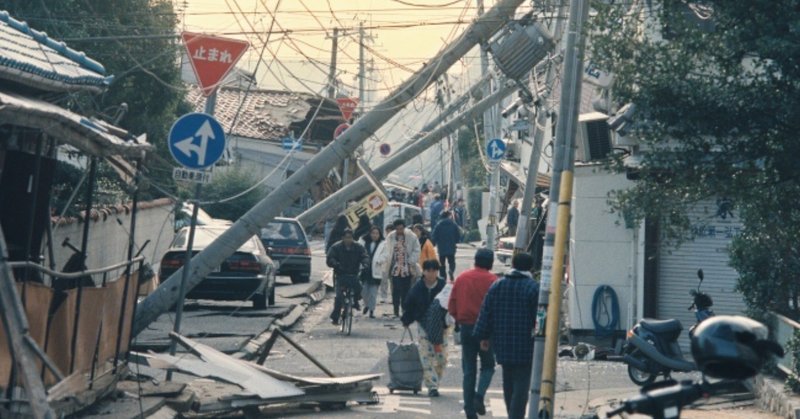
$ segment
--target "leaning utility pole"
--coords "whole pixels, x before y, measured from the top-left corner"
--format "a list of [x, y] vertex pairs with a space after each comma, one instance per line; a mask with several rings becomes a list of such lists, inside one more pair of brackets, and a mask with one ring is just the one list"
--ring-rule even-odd
[[[524, 0], [499, 0], [492, 9], [471, 24], [459, 38], [444, 48], [409, 79], [402, 83], [383, 100], [362, 116], [346, 131], [317, 154], [302, 168], [293, 174], [240, 218], [222, 234], [192, 259], [192, 266], [187, 286], [187, 291], [192, 289], [244, 243], [249, 240], [277, 216], [286, 205], [296, 200], [313, 184], [323, 178], [325, 174], [353, 152], [377, 130], [476, 45], [487, 40], [504, 26], [513, 16], [516, 9]], [[149, 296], [137, 306], [132, 334], [136, 335], [177, 302], [177, 291], [183, 267], [168, 278]]]
[[[487, 109], [492, 107], [518, 89], [515, 83], [507, 82], [500, 85], [499, 89], [450, 121], [427, 134], [423, 137], [407, 146], [373, 170], [374, 176], [379, 179], [383, 179], [415, 157], [439, 142], [449, 134], [455, 132], [462, 126], [469, 123]], [[353, 199], [370, 192], [374, 188], [367, 179], [362, 176], [318, 203], [297, 217], [298, 221], [304, 225], [308, 225], [337, 206], [341, 202]]]
[[550, 191], [550, 200], [539, 295], [539, 301], [535, 334], [533, 381], [541, 381], [541, 391], [539, 395], [538, 406], [531, 404], [530, 409], [538, 409], [538, 418], [553, 418], [556, 375], [557, 349], [559, 330], [561, 298], [561, 286], [564, 275], [564, 265], [566, 241], [569, 226], [574, 164], [574, 140], [578, 123], [582, 78], [582, 65], [585, 42], [583, 28], [588, 16], [589, 2], [585, 0], [570, 0], [569, 24], [567, 35], [561, 95], [556, 132], [556, 147], [553, 162], [553, 173]]
[[328, 83], [327, 94], [328, 98], [335, 99], [336, 83], [336, 71], [337, 65], [338, 43], [338, 28], [333, 28], [332, 42], [331, 57], [329, 69]]
[[[494, 251], [496, 246], [497, 224], [497, 209], [499, 190], [499, 167], [500, 161], [490, 163], [491, 170], [489, 184], [489, 198], [488, 219], [486, 235], [487, 239], [487, 248]], [[493, 107], [484, 112], [483, 121], [484, 145], [488, 145], [491, 140], [497, 138], [497, 130], [494, 107]], [[489, 73], [489, 69], [488, 52], [486, 44], [481, 44], [480, 48], [481, 66], [481, 73], [485, 78]], [[477, 7], [478, 15], [482, 16], [484, 12], [484, 5], [483, 0], [477, 0]], [[485, 98], [492, 92], [492, 85], [486, 85], [484, 93]]]

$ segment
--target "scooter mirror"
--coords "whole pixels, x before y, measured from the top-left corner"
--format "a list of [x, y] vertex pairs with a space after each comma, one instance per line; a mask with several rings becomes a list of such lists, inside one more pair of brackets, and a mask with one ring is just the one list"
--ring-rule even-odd
[[702, 282], [704, 278], [704, 273], [702, 269], [698, 269], [697, 273], [698, 279], [699, 277], [700, 282]]

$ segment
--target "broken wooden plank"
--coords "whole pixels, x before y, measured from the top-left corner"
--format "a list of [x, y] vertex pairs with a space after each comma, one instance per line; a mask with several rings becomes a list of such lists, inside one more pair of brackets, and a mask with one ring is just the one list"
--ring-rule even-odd
[[129, 381], [122, 381], [117, 384], [117, 390], [124, 391], [133, 394], [137, 394], [141, 397], [156, 396], [170, 397], [178, 395], [186, 388], [186, 383], [168, 382], [161, 382], [157, 384], [150, 381], [141, 382]]
[[88, 379], [85, 373], [80, 371], [72, 374], [63, 379], [48, 389], [48, 395], [47, 397], [48, 403], [74, 396], [88, 388]]
[[290, 313], [282, 318], [275, 321], [276, 326], [280, 328], [287, 328], [295, 324], [304, 313], [306, 309], [306, 305], [302, 304], [298, 304]]
[[148, 419], [173, 419], [178, 417], [178, 413], [173, 409], [167, 406], [163, 406], [157, 411], [148, 417]]
[[84, 419], [127, 419], [146, 418], [160, 410], [165, 404], [165, 398], [161, 397], [146, 397], [140, 398], [129, 397], [120, 399], [99, 403], [80, 415]]
[[200, 343], [172, 332], [170, 336], [177, 339], [180, 344], [203, 359], [207, 364], [212, 365], [219, 378], [244, 375], [244, 379], [234, 378], [232, 382], [266, 399], [303, 395], [305, 393], [292, 384], [278, 380], [257, 370], [247, 363], [243, 362]]

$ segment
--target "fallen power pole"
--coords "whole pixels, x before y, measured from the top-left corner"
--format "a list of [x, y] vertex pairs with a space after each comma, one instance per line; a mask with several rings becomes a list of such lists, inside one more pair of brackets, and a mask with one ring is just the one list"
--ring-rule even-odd
[[533, 382], [541, 382], [541, 392], [531, 394], [539, 398], [536, 406], [531, 399], [530, 411], [538, 411], [538, 418], [553, 418], [556, 372], [556, 356], [560, 322], [561, 286], [564, 276], [564, 265], [566, 241], [569, 225], [573, 179], [572, 173], [574, 165], [574, 140], [577, 129], [582, 79], [582, 66], [585, 41], [583, 28], [588, 16], [589, 2], [584, 0], [570, 0], [570, 8], [560, 104], [556, 132], [556, 145], [550, 191], [550, 199], [540, 287], [536, 326], [534, 337]]
[[[496, 91], [453, 119], [404, 148], [380, 166], [373, 170], [374, 176], [380, 179], [384, 178], [429, 148], [437, 144], [448, 135], [456, 131], [462, 126], [468, 123], [518, 89], [517, 85], [511, 82], [506, 82]], [[299, 222], [304, 225], [308, 225], [332, 209], [340, 205], [340, 203], [370, 192], [373, 188], [368, 179], [362, 176], [318, 203], [298, 217]]]
[[[332, 169], [350, 155], [376, 131], [476, 45], [487, 40], [504, 26], [513, 16], [516, 9], [524, 0], [501, 0], [489, 11], [470, 25], [458, 39], [444, 48], [409, 79], [402, 83], [370, 112], [360, 118], [335, 141], [329, 144], [302, 168], [291, 176], [245, 214], [228, 229], [192, 259], [191, 270], [186, 286], [187, 291], [192, 289], [227, 258], [277, 216], [283, 208], [300, 197], [311, 185], [320, 180]], [[183, 268], [179, 268], [149, 296], [137, 306], [132, 332], [134, 336], [141, 332], [161, 314], [169, 310], [179, 299], [179, 286]]]

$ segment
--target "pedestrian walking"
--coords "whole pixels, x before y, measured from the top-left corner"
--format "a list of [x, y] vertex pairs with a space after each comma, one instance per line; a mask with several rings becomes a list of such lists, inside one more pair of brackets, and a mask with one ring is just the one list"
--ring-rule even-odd
[[533, 257], [527, 253], [519, 253], [512, 258], [512, 270], [501, 279], [491, 285], [483, 301], [473, 333], [474, 338], [480, 340], [481, 350], [493, 349], [497, 362], [502, 366], [503, 391], [508, 417], [512, 419], [524, 419], [531, 381], [533, 346], [533, 332], [537, 307], [539, 286], [533, 279], [530, 270], [533, 264]]
[[429, 207], [430, 211], [430, 225], [432, 229], [437, 225], [441, 214], [444, 209], [444, 203], [440, 194], [435, 194], [433, 202], [431, 202]]
[[507, 231], [507, 235], [516, 235], [516, 232], [520, 214], [518, 208], [518, 201], [513, 201], [508, 211], [506, 218]]
[[424, 381], [430, 397], [439, 397], [438, 388], [447, 362], [446, 310], [435, 299], [445, 286], [445, 280], [439, 277], [439, 263], [434, 259], [423, 261], [422, 272], [422, 279], [414, 285], [403, 303], [403, 315], [401, 320], [405, 328], [416, 322], [418, 326], [418, 344], [423, 370]]
[[379, 248], [383, 245], [384, 241], [381, 228], [377, 226], [373, 226], [369, 229], [369, 233], [362, 238], [360, 243], [364, 247], [369, 258], [369, 262], [366, 267], [361, 273], [362, 289], [362, 296], [365, 305], [363, 310], [363, 314], [369, 313], [369, 318], [375, 318], [374, 313], [377, 301], [378, 291], [382, 281], [382, 267], [376, 261], [375, 255], [378, 254]]
[[[495, 367], [494, 355], [491, 347], [486, 350], [481, 350], [479, 340], [472, 335], [476, 324], [483, 300], [490, 287], [496, 280], [496, 276], [490, 272], [493, 266], [494, 256], [493, 252], [485, 247], [477, 250], [474, 259], [474, 267], [464, 272], [456, 278], [448, 303], [448, 312], [453, 317], [460, 328], [460, 335], [462, 350], [462, 366], [463, 378], [462, 382], [464, 409], [467, 418], [474, 419], [479, 415], [486, 415], [485, 400], [485, 395], [491, 383]], [[480, 375], [477, 374], [477, 363], [480, 357]]]
[[[338, 325], [343, 306], [344, 294], [345, 289], [351, 288], [355, 295], [360, 295], [360, 290], [359, 275], [362, 268], [366, 267], [369, 262], [369, 258], [363, 246], [353, 239], [353, 233], [351, 229], [347, 228], [343, 232], [342, 239], [338, 242], [334, 243], [327, 252], [326, 262], [327, 266], [333, 268], [334, 272], [334, 287], [336, 294], [334, 302], [334, 309], [330, 316], [331, 320], [334, 325]], [[356, 310], [358, 308], [356, 300]]]
[[389, 299], [389, 293], [391, 286], [391, 278], [388, 273], [388, 266], [384, 266], [389, 263], [390, 259], [386, 245], [386, 237], [395, 230], [393, 224], [388, 224], [385, 228], [384, 240], [380, 244], [373, 259], [374, 264], [372, 268], [379, 267], [379, 269], [373, 272], [379, 272], [381, 276], [380, 292], [381, 296], [381, 303], [386, 303]]
[[460, 240], [461, 232], [459, 228], [452, 219], [451, 213], [445, 210], [442, 214], [441, 221], [434, 227], [431, 238], [438, 251], [441, 272], [441, 276], [445, 277], [445, 263], [447, 263], [447, 274], [451, 282], [454, 278], [455, 266], [455, 257], [457, 244]]
[[357, 242], [369, 233], [372, 224], [368, 216], [363, 213], [359, 218], [359, 222], [357, 226], [354, 231], [354, 238]]
[[424, 261], [432, 259], [434, 260], [438, 260], [438, 257], [432, 241], [428, 232], [422, 224], [415, 224], [412, 228], [412, 230], [418, 238], [420, 245], [421, 250], [419, 262], [421, 266]]
[[404, 219], [398, 219], [393, 223], [395, 230], [386, 237], [386, 251], [381, 257], [380, 263], [384, 266], [384, 274], [391, 278], [392, 288], [392, 300], [395, 317], [399, 317], [401, 305], [410, 290], [412, 279], [420, 275], [420, 268], [418, 262], [420, 252], [419, 241], [412, 231], [406, 229]]

